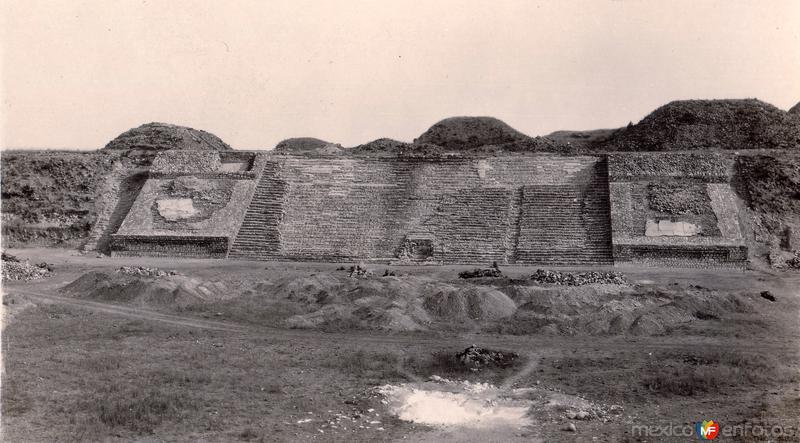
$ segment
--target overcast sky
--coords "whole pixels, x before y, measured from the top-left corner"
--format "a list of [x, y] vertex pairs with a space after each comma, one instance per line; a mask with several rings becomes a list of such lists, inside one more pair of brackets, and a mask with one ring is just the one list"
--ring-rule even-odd
[[208, 130], [238, 149], [269, 149], [286, 137], [311, 136], [351, 146], [384, 136], [409, 142], [441, 118], [457, 115], [494, 115], [529, 135], [542, 135], [556, 130], [616, 127], [635, 122], [660, 105], [675, 99], [756, 97], [786, 110], [800, 100], [800, 1], [641, 1], [425, 1], [175, 1], [62, 1], [2, 0], [2, 66], [2, 120], [0, 144], [10, 147], [97, 149], [128, 128], [156, 120]]

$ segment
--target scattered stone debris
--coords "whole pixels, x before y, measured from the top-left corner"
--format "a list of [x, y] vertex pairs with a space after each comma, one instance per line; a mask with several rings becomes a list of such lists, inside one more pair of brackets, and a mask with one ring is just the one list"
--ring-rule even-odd
[[383, 277], [394, 276], [396, 276], [396, 272], [393, 270], [386, 269], [384, 272]]
[[466, 279], [472, 278], [491, 277], [493, 278], [502, 277], [502, 272], [499, 268], [496, 260], [489, 269], [476, 269], [469, 271], [464, 271], [459, 274], [459, 278]]
[[499, 367], [503, 368], [511, 366], [515, 360], [519, 358], [519, 355], [513, 352], [503, 352], [479, 347], [473, 344], [460, 353], [456, 354], [457, 359], [464, 365], [475, 369], [489, 367]]
[[165, 271], [157, 268], [153, 268], [137, 266], [130, 267], [128, 266], [121, 266], [116, 272], [121, 274], [132, 275], [147, 277], [157, 277], [172, 276], [177, 275], [177, 271]]
[[2, 251], [2, 261], [5, 262], [20, 262], [20, 260], [15, 256], [4, 251]]
[[364, 263], [359, 263], [354, 266], [351, 266], [350, 269], [349, 277], [354, 278], [366, 278], [374, 274], [368, 269]]
[[27, 260], [23, 262], [13, 255], [2, 253], [2, 280], [9, 281], [28, 281], [42, 279], [50, 276], [54, 270], [53, 265], [44, 262], [39, 264], [30, 264]]
[[595, 272], [595, 271], [580, 273], [573, 273], [538, 269], [535, 273], [531, 275], [530, 279], [538, 283], [543, 283], [572, 286], [580, 286], [590, 284], [604, 284], [627, 285], [627, 280], [623, 274], [618, 272]]
[[800, 269], [800, 251], [795, 251], [794, 253], [794, 257], [790, 258], [791, 259], [786, 260], [786, 266], [791, 269]]
[[768, 300], [775, 303], [776, 299], [773, 294], [769, 291], [762, 291], [760, 294], [761, 297]]

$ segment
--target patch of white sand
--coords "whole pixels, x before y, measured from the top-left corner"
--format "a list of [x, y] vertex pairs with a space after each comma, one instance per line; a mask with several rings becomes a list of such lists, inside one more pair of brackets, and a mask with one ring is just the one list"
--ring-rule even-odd
[[489, 428], [508, 427], [519, 428], [531, 424], [528, 414], [531, 402], [507, 398], [496, 386], [485, 384], [460, 383], [438, 378], [434, 378], [438, 383], [431, 382], [410, 384], [388, 385], [379, 388], [379, 392], [386, 396], [390, 411], [400, 419], [426, 425], [471, 428]]

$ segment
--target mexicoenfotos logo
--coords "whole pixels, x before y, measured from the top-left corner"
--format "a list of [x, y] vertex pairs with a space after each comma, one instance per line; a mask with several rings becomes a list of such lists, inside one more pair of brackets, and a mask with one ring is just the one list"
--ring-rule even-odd
[[714, 440], [718, 435], [720, 431], [719, 423], [713, 420], [703, 420], [705, 421], [696, 423], [696, 433], [698, 437], [702, 440]]

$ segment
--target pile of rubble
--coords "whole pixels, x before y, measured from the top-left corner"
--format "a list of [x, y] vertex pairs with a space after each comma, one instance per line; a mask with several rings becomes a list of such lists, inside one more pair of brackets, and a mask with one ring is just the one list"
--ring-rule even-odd
[[360, 263], [356, 265], [349, 268], [349, 277], [354, 278], [366, 278], [372, 276], [373, 272], [367, 268], [365, 264]]
[[800, 269], [800, 251], [795, 251], [794, 253], [794, 257], [793, 257], [786, 261], [786, 264], [789, 268], [794, 269]]
[[456, 354], [456, 358], [463, 364], [471, 368], [499, 367], [503, 368], [508, 367], [520, 356], [513, 352], [503, 352], [479, 347], [473, 344], [460, 353]]
[[50, 276], [53, 272], [53, 266], [47, 263], [31, 264], [27, 261], [20, 261], [17, 257], [3, 252], [2, 255], [2, 280], [7, 281], [28, 281], [42, 279]]
[[123, 274], [147, 277], [157, 277], [172, 276], [177, 275], [177, 271], [165, 271], [157, 268], [153, 268], [137, 266], [130, 267], [128, 266], [122, 266], [115, 272]]
[[800, 251], [792, 251], [794, 252], [783, 251], [775, 249], [768, 254], [769, 264], [775, 269], [784, 271], [789, 270], [795, 270], [800, 269]]
[[495, 278], [502, 277], [502, 273], [499, 268], [497, 262], [493, 262], [491, 268], [487, 269], [476, 269], [465, 271], [459, 273], [459, 278], [466, 279], [472, 278], [491, 277]]
[[623, 274], [618, 272], [595, 272], [573, 273], [538, 269], [535, 273], [531, 275], [530, 279], [538, 283], [545, 283], [558, 285], [579, 286], [590, 284], [607, 284], [624, 285], [628, 284], [627, 280]]

